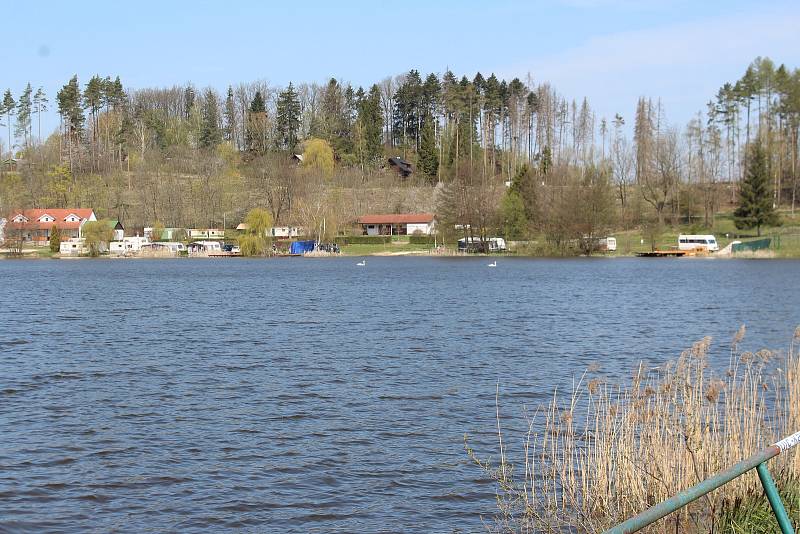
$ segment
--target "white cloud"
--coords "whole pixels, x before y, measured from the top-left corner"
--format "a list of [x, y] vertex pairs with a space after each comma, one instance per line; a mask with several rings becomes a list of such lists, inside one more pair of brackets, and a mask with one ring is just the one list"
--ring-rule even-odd
[[[800, 26], [800, 11], [787, 9], [779, 11], [769, 9], [753, 12], [743, 12], [716, 18], [662, 27], [617, 33], [592, 38], [579, 46], [547, 57], [534, 58], [527, 64], [504, 70], [504, 75], [517, 76], [530, 72], [536, 81], [549, 81], [568, 98], [588, 96], [600, 115], [610, 117], [616, 112], [631, 113], [639, 96], [662, 97], [669, 116], [682, 123], [703, 106], [723, 83], [737, 79], [756, 56], [769, 56], [777, 63], [786, 62], [788, 66], [797, 66], [800, 61], [800, 41], [797, 31]], [[591, 2], [603, 0], [569, 0]]]

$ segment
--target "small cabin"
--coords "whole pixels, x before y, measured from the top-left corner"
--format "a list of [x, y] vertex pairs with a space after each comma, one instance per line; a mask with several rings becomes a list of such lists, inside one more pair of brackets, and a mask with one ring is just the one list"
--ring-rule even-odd
[[413, 171], [412, 165], [410, 163], [399, 156], [395, 156], [388, 159], [390, 166], [394, 168], [403, 178], [407, 178]]

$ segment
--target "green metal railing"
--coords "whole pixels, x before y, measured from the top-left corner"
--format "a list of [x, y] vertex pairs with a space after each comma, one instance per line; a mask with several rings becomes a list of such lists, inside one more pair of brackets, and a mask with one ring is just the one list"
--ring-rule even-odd
[[605, 534], [624, 534], [636, 532], [684, 506], [746, 473], [752, 469], [756, 469], [770, 504], [780, 527], [782, 534], [791, 534], [795, 533], [782, 502], [775, 484], [766, 466], [766, 462], [800, 443], [800, 431], [741, 461], [730, 468], [694, 486], [606, 531]]

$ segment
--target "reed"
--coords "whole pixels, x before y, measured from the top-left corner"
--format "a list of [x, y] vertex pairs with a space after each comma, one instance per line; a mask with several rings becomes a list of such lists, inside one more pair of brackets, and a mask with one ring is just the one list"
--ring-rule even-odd
[[[711, 338], [704, 338], [682, 353], [678, 359], [652, 370], [640, 363], [627, 384], [611, 384], [587, 372], [574, 382], [570, 396], [554, 395], [552, 401], [527, 415], [527, 433], [522, 443], [510, 453], [508, 439], [503, 437], [498, 394], [497, 416], [500, 459], [495, 463], [480, 459], [464, 436], [467, 453], [496, 483], [498, 511], [488, 530], [500, 532], [600, 532], [732, 465], [755, 452], [800, 429], [800, 326], [795, 332], [788, 351], [777, 353], [764, 350], [753, 353], [739, 350], [746, 331], [743, 325], [734, 336], [727, 365], [711, 365], [709, 353]], [[748, 516], [739, 512], [764, 496], [754, 470], [648, 528], [647, 532], [742, 532], [731, 523]], [[770, 469], [782, 486], [797, 487], [800, 471], [799, 447], [770, 462]]]

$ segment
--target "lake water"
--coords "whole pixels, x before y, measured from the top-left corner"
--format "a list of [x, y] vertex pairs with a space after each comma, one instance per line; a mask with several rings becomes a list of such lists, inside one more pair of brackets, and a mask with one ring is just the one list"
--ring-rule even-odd
[[481, 532], [480, 515], [494, 512], [494, 490], [463, 452], [465, 431], [480, 454], [495, 454], [494, 389], [499, 382], [503, 413], [514, 417], [551, 395], [554, 388], [568, 389], [574, 376], [594, 362], [608, 376], [627, 377], [641, 358], [657, 365], [708, 334], [722, 360], [735, 329], [747, 323], [747, 348], [786, 348], [800, 319], [800, 261], [590, 259], [570, 260], [499, 259], [497, 268], [486, 268], [487, 258], [368, 258], [366, 267], [356, 267], [357, 259], [289, 259], [267, 260], [1, 261], [0, 271], [0, 531], [57, 532]]

